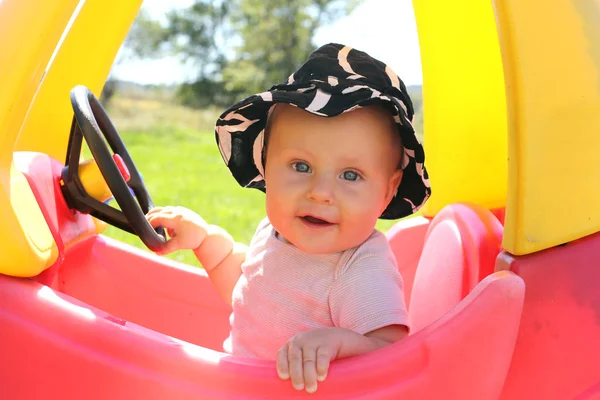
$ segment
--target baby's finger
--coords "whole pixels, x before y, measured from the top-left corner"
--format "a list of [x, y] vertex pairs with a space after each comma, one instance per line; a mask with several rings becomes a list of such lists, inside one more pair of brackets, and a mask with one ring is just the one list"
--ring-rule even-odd
[[304, 384], [306, 388], [306, 392], [310, 393], [314, 393], [317, 389], [317, 369], [316, 365], [317, 357], [317, 351], [312, 348], [306, 348], [306, 346], [303, 350], [303, 364]]
[[169, 216], [165, 216], [161, 214], [154, 214], [146, 217], [147, 220], [153, 228], [157, 228], [157, 227], [161, 226], [166, 229], [175, 229], [177, 224], [175, 220]]
[[280, 379], [285, 380], [290, 378], [289, 372], [288, 357], [287, 348], [288, 350], [287, 344], [279, 350], [277, 354], [276, 365], [277, 372]]
[[152, 215], [154, 215], [161, 212], [163, 209], [163, 207], [157, 206], [148, 211], [149, 212], [145, 215], [148, 217]]
[[161, 212], [166, 215], [168, 215], [175, 214], [180, 207], [169, 206], [165, 206], [164, 208], [163, 206]]
[[317, 378], [320, 382], [324, 381], [327, 376], [329, 365], [330, 367], [331, 355], [326, 347], [321, 347], [317, 349], [316, 360], [316, 368]]
[[162, 255], [166, 255], [181, 249], [182, 247], [176, 237], [175, 239], [168, 240], [165, 245], [162, 249], [156, 252], [157, 254]]
[[289, 372], [293, 387], [297, 390], [303, 390], [305, 386], [304, 385], [303, 362], [302, 355], [302, 350], [300, 347], [290, 344], [288, 348], [288, 358]]

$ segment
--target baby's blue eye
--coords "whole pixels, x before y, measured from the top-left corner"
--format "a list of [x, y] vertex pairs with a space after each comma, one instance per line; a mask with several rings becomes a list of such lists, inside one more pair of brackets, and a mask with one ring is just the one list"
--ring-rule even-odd
[[344, 171], [342, 175], [343, 179], [350, 181], [355, 181], [359, 179], [359, 175], [355, 172], [353, 171]]
[[293, 166], [294, 170], [301, 173], [307, 173], [311, 172], [310, 166], [307, 164], [303, 162], [297, 162], [293, 164]]

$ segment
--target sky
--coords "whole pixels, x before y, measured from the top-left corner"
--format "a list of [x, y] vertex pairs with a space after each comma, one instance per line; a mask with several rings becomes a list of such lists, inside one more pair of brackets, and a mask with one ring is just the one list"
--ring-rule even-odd
[[[313, 40], [317, 46], [332, 42], [342, 43], [366, 52], [389, 65], [407, 85], [422, 84], [422, 77], [418, 39], [411, 0], [365, 0], [349, 15], [328, 26], [324, 26], [317, 31]], [[142, 83], [168, 84], [194, 79], [195, 73], [191, 68], [187, 67], [175, 58], [165, 58], [160, 60], [126, 61], [114, 66], [112, 74], [115, 78]], [[170, 9], [188, 6], [194, 0], [144, 0], [142, 7], [146, 9], [154, 18], [159, 18]]]

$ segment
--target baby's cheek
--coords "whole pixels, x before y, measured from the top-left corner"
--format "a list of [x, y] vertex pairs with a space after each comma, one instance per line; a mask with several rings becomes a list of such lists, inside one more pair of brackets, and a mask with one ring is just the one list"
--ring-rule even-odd
[[293, 215], [292, 208], [292, 201], [286, 196], [280, 192], [272, 193], [267, 188], [266, 203], [266, 212], [269, 219], [272, 224], [277, 227], [286, 224], [290, 218], [290, 215]]
[[280, 203], [279, 199], [276, 195], [275, 193], [272, 193], [268, 190], [267, 189], [266, 200], [265, 205], [267, 214], [269, 217], [271, 219], [277, 216], [277, 215], [280, 211]]
[[344, 229], [346, 236], [349, 236], [360, 243], [370, 235], [375, 227], [379, 214], [373, 209], [373, 205], [367, 202], [359, 203], [358, 201], [354, 206], [349, 209], [346, 209], [344, 219]]
[[346, 203], [346, 209], [347, 219], [354, 224], [356, 229], [364, 229], [371, 231], [374, 227], [381, 212], [380, 211], [383, 201], [383, 196], [378, 195], [377, 188], [370, 188], [354, 194], [352, 197], [348, 197], [352, 200]]

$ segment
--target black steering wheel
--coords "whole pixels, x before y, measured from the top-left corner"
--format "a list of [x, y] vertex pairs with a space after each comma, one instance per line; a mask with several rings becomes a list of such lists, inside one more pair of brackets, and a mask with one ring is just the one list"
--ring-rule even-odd
[[[62, 172], [62, 186], [65, 199], [70, 208], [89, 214], [114, 226], [137, 235], [150, 250], [159, 251], [167, 244], [164, 229], [160, 227], [155, 230], [146, 220], [145, 215], [154, 205], [145, 185], [119, 134], [99, 101], [87, 87], [79, 85], [72, 89], [70, 98], [74, 113], [67, 152], [66, 165]], [[90, 196], [85, 190], [81, 182], [78, 171], [83, 138], [84, 137], [101, 173], [121, 210], [112, 207]], [[112, 156], [107, 143], [115, 154], [120, 156], [128, 169], [130, 177], [129, 182], [126, 182]], [[131, 187], [136, 198], [130, 192]]]

